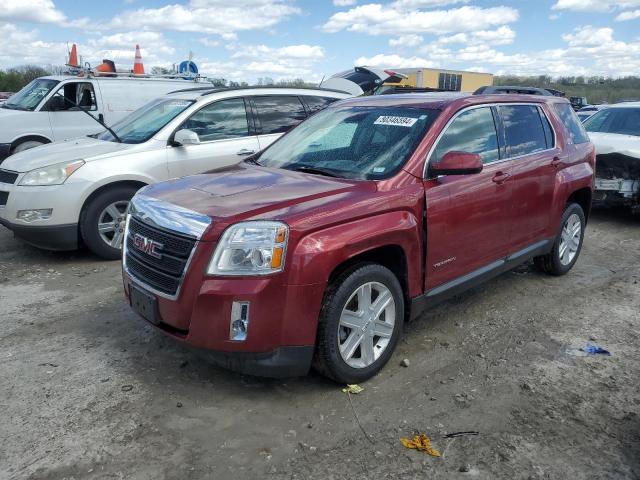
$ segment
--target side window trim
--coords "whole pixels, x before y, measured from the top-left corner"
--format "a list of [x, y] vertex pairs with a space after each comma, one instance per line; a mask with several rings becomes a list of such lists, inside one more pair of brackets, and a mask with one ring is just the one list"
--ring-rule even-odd
[[[543, 106], [538, 105], [538, 110], [543, 127], [543, 130], [546, 138], [547, 134], [547, 130], [552, 134], [550, 139], [547, 138], [547, 149], [555, 149], [557, 144], [556, 136], [555, 131], [551, 122], [550, 121], [548, 116], [542, 107]], [[546, 123], [548, 129], [544, 127]]]
[[248, 132], [247, 137], [239, 137], [202, 141], [201, 144], [207, 144], [215, 142], [226, 141], [255, 136], [252, 132], [251, 123], [251, 118], [246, 97], [241, 96], [235, 97], [228, 97], [215, 100], [202, 106], [186, 117], [172, 133], [168, 140], [168, 144], [171, 145], [174, 140], [175, 133], [183, 128], [186, 122], [191, 118], [196, 115], [202, 110], [223, 101], [239, 99], [243, 101], [245, 108], [245, 113], [247, 122]]
[[503, 160], [507, 158], [507, 151], [506, 132], [498, 107], [495, 105], [491, 105], [491, 110], [494, 120], [494, 125], [496, 129], [496, 133], [498, 144], [498, 150], [499, 160], [492, 162], [487, 164], [492, 164]]

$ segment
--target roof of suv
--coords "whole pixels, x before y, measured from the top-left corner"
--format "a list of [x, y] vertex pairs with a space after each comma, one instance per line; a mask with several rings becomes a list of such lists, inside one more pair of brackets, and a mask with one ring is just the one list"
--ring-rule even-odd
[[520, 94], [494, 94], [490, 95], [453, 92], [435, 92], [433, 93], [418, 93], [372, 96], [348, 98], [335, 103], [334, 105], [378, 106], [382, 107], [399, 106], [422, 108], [441, 109], [450, 104], [457, 103], [463, 106], [493, 103], [569, 103], [566, 98], [554, 96], [528, 95]]
[[313, 93], [316, 94], [323, 94], [339, 94], [343, 97], [350, 96], [347, 92], [337, 90], [308, 87], [293, 87], [261, 86], [237, 87], [230, 88], [228, 87], [214, 87], [209, 86], [205, 87], [200, 87], [183, 89], [172, 91], [167, 95], [178, 96], [183, 99], [197, 100], [198, 98], [220, 93], [225, 93], [237, 91], [244, 92], [248, 95], [257, 95], [267, 93], [290, 94], [297, 94], [301, 95]]

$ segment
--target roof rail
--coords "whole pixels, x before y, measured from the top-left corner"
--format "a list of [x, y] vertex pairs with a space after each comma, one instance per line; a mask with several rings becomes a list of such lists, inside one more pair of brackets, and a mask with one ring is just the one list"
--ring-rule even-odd
[[315, 91], [320, 91], [338, 93], [346, 94], [350, 95], [349, 92], [335, 89], [330, 89], [319, 87], [301, 87], [293, 86], [271, 85], [264, 86], [252, 86], [230, 87], [200, 87], [177, 90], [168, 93], [178, 93], [204, 91], [201, 96], [205, 96], [223, 91], [237, 91], [261, 89], [293, 89]]
[[474, 93], [474, 95], [487, 94], [521, 94], [547, 96], [564, 96], [564, 93], [556, 90], [549, 90], [541, 88], [524, 86], [485, 86], [477, 89]]

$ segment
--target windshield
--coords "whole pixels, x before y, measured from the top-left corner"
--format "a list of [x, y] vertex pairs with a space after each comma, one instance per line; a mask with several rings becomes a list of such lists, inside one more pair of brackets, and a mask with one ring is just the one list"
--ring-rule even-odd
[[640, 108], [610, 108], [597, 112], [583, 123], [588, 132], [593, 132], [610, 133], [627, 135], [640, 136]]
[[321, 111], [302, 123], [266, 150], [258, 159], [260, 165], [268, 167], [305, 171], [350, 179], [380, 179], [389, 177], [403, 165], [438, 115], [440, 111], [406, 107], [377, 107], [352, 106], [332, 108]]
[[43, 98], [47, 96], [52, 89], [59, 83], [59, 81], [50, 79], [35, 79], [18, 92], [9, 98], [3, 106], [3, 108], [32, 111], [38, 106]]
[[[152, 101], [145, 105], [114, 125], [112, 129], [123, 143], [133, 144], [142, 143], [148, 140], [178, 115], [191, 105], [193, 101], [185, 100], [160, 98]], [[115, 141], [113, 136], [108, 130], [98, 134], [96, 138], [106, 141]]]

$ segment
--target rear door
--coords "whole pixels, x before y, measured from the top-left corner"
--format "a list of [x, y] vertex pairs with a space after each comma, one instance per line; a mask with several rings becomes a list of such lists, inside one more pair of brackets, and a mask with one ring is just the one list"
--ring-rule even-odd
[[504, 130], [506, 145], [506, 153], [512, 165], [513, 200], [510, 213], [511, 221], [510, 235], [512, 242], [511, 254], [542, 240], [548, 230], [553, 205], [555, 181], [559, 166], [566, 158], [561, 150], [556, 147], [555, 137], [550, 123], [542, 107], [534, 104], [526, 105], [500, 105], [498, 109]]
[[481, 173], [469, 175], [447, 175], [425, 180], [427, 234], [426, 277], [426, 289], [428, 290], [482, 269], [490, 269], [494, 263], [505, 257], [509, 250], [509, 218], [511, 199], [511, 164], [503, 158], [495, 109], [489, 106], [470, 107], [458, 113], [445, 129], [430, 156], [429, 163], [437, 163], [447, 152], [456, 151], [480, 154], [484, 165]]
[[260, 150], [264, 149], [285, 133], [305, 119], [307, 116], [304, 106], [299, 98], [294, 95], [269, 95], [267, 96], [255, 96], [250, 98], [255, 116], [255, 127], [258, 134], [259, 146]]
[[246, 103], [244, 97], [236, 97], [212, 102], [193, 113], [177, 130], [188, 129], [198, 134], [201, 143], [197, 145], [167, 146], [167, 160], [169, 173], [171, 178], [201, 173], [214, 169], [236, 164], [259, 150], [259, 142], [257, 137], [249, 125]]

